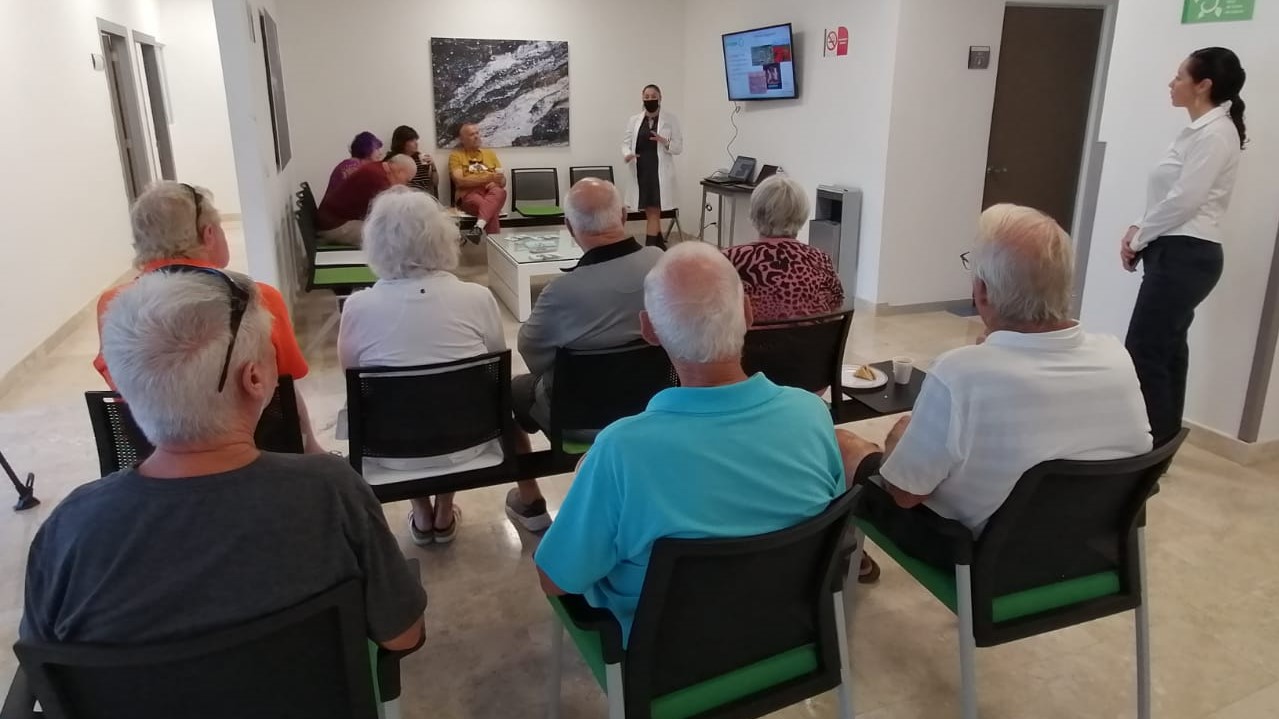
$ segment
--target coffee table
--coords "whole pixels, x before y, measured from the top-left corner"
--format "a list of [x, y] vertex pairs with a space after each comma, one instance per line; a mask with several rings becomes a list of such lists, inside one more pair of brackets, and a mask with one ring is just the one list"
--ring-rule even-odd
[[835, 419], [839, 423], [852, 422], [906, 412], [912, 410], [927, 374], [917, 367], [913, 368], [911, 381], [904, 385], [895, 383], [892, 378], [892, 361], [887, 361], [870, 364], [883, 372], [890, 378], [887, 384], [879, 388], [866, 390], [857, 390], [847, 387], [840, 387], [846, 400], [841, 403], [840, 416]]
[[565, 228], [532, 232], [506, 231], [487, 237], [486, 246], [490, 289], [521, 323], [526, 321], [531, 313], [531, 279], [537, 276], [560, 275], [562, 269], [575, 267], [583, 252]]

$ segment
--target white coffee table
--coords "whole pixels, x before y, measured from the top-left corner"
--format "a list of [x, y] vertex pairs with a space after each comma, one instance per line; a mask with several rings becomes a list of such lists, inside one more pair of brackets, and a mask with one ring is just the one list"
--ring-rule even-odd
[[560, 275], [562, 269], [574, 267], [583, 253], [566, 229], [524, 232], [519, 230], [503, 231], [497, 235], [491, 235], [486, 242], [488, 266], [489, 286], [492, 291], [521, 323], [526, 321], [531, 313], [531, 279], [536, 276]]

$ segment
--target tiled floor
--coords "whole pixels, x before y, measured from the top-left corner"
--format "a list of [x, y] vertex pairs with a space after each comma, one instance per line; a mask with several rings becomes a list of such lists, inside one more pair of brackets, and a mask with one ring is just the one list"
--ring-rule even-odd
[[[1162, 719], [1250, 719], [1279, 714], [1279, 523], [1279, 463], [1247, 469], [1192, 447], [1185, 448], [1150, 509], [1149, 549], [1156, 715]], [[449, 547], [417, 549], [402, 536], [407, 503], [387, 505], [387, 516], [407, 555], [420, 557], [429, 597], [426, 646], [403, 664], [404, 715], [411, 718], [528, 717], [544, 714], [549, 613], [536, 585], [530, 555], [537, 539], [516, 531], [501, 510], [505, 488], [488, 488], [459, 495], [465, 517], [459, 540]], [[0, 519], [0, 619], [0, 643], [11, 644], [21, 610], [26, 547], [42, 520], [71, 489], [96, 476], [96, 458], [81, 392], [102, 387], [89, 362], [96, 349], [96, 329], [86, 320], [25, 384], [0, 399], [0, 446], [19, 472], [36, 471], [38, 494], [44, 502], [38, 509]], [[953, 617], [897, 568], [886, 562], [880, 585], [856, 591], [850, 618], [859, 718], [914, 719], [957, 715], [957, 660]], [[1134, 717], [1133, 621], [1125, 615], [978, 653], [981, 714], [988, 719]], [[939, 313], [889, 317], [857, 316], [849, 344], [849, 357], [860, 361], [906, 354], [923, 361], [974, 338], [978, 327], [970, 320]], [[344, 448], [332, 437], [333, 418], [345, 397], [331, 341], [326, 341], [301, 386], [326, 446]], [[577, 659], [568, 659], [564, 691], [564, 717], [601, 717], [605, 712], [602, 696]], [[835, 698], [828, 694], [774, 715], [780, 718], [835, 717]], [[298, 305], [298, 326], [303, 335], [319, 325], [333, 302], [318, 296]], [[565, 475], [543, 481], [552, 509], [559, 504], [571, 481]], [[889, 420], [857, 424], [856, 429], [881, 440]], [[0, 678], [6, 681], [15, 666], [11, 654], [0, 653]], [[513, 344], [516, 324], [507, 317], [508, 340]]]

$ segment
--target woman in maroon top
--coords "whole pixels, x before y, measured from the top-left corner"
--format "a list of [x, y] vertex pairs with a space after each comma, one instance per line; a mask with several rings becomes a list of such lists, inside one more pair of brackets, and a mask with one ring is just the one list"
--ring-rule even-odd
[[808, 219], [809, 204], [802, 186], [794, 180], [782, 175], [774, 175], [761, 183], [752, 193], [749, 215], [760, 237], [755, 243], [731, 247], [724, 252], [737, 269], [751, 303], [756, 322], [802, 318], [838, 311], [843, 306], [845, 294], [830, 256], [821, 250], [797, 241], [795, 237]]

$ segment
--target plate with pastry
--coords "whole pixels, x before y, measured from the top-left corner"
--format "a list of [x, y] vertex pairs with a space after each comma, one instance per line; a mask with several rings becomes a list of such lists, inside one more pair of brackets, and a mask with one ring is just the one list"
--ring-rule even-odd
[[869, 365], [843, 365], [842, 372], [842, 382], [844, 387], [855, 390], [869, 390], [885, 386], [889, 380], [886, 373], [879, 369]]

